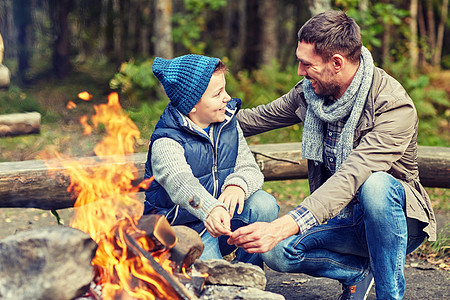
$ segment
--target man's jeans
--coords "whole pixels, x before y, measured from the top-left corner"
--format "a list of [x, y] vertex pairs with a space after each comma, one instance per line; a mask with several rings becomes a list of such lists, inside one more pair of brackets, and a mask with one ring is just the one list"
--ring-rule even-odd
[[372, 270], [374, 275], [377, 298], [382, 299], [401, 299], [404, 293], [405, 283], [404, 274], [405, 256], [419, 246], [424, 241], [423, 225], [419, 222], [405, 217], [405, 191], [400, 182], [390, 175], [384, 172], [376, 172], [371, 175], [361, 187], [357, 197], [335, 217], [326, 223], [312, 228], [304, 234], [292, 236], [282, 241], [272, 250], [262, 255], [263, 259], [270, 268], [281, 272], [304, 273], [314, 276], [336, 279], [346, 285], [352, 285], [360, 281]]
[[[233, 231], [240, 227], [256, 222], [270, 222], [274, 220], [278, 217], [279, 207], [274, 197], [266, 192], [261, 190], [258, 190], [245, 201], [243, 213], [239, 214], [235, 213], [231, 221], [231, 229]], [[206, 230], [201, 238], [204, 245], [204, 250], [200, 258], [201, 260], [212, 259], [221, 259], [225, 256], [233, 252], [236, 248], [234, 245], [229, 245], [227, 242], [228, 236], [222, 236], [218, 238], [213, 238]], [[235, 261], [250, 263], [263, 267], [263, 262], [259, 254], [250, 254], [239, 248], [236, 253]]]

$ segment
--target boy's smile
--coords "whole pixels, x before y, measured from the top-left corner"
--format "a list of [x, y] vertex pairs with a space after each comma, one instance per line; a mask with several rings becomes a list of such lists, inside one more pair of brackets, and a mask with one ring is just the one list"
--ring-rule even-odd
[[211, 123], [222, 122], [225, 120], [225, 109], [228, 102], [231, 98], [225, 90], [226, 84], [225, 75], [223, 71], [213, 73], [208, 86], [202, 97], [187, 116], [196, 124], [202, 128], [207, 128]]

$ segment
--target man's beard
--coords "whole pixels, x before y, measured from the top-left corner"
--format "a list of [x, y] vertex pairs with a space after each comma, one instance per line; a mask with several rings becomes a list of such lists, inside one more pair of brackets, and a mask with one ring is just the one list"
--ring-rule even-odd
[[336, 84], [331, 82], [323, 84], [322, 85], [322, 81], [317, 87], [318, 88], [317, 92], [315, 89], [315, 93], [319, 96], [325, 98], [332, 96], [332, 97], [337, 98], [337, 94], [338, 96], [340, 91], [340, 86]]

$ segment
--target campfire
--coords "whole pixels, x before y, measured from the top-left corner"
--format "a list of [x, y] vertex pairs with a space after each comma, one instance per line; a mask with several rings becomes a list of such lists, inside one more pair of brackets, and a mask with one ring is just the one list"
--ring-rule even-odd
[[[95, 113], [90, 120], [84, 115], [80, 121], [84, 128], [84, 134], [89, 134], [102, 123], [107, 135], [94, 147], [95, 159], [103, 161], [99, 167], [85, 168], [93, 163], [84, 159], [74, 160], [55, 152], [45, 158], [56, 157], [57, 159], [47, 160], [49, 164], [62, 164], [68, 171], [70, 182], [68, 190], [76, 199], [73, 216], [69, 225], [88, 234], [99, 245], [92, 263], [96, 272], [96, 284], [101, 285], [102, 296], [106, 299], [122, 299], [126, 296], [133, 299], [194, 299], [195, 297], [178, 279], [182, 273], [185, 282], [193, 277], [187, 273], [192, 273], [191, 265], [203, 250], [200, 238], [194, 243], [196, 251], [179, 245], [177, 235], [162, 215], [142, 216], [144, 205], [142, 200], [137, 198], [137, 193], [151, 184], [152, 178], [133, 186], [136, 170], [134, 163], [126, 161], [126, 155], [134, 152], [134, 141], [140, 137], [139, 130], [120, 106], [117, 92], [109, 95], [107, 104], [94, 105]], [[88, 101], [93, 97], [86, 92], [78, 94], [80, 99]], [[66, 107], [70, 109], [76, 108], [76, 104], [72, 100]], [[207, 274], [196, 277], [206, 278]]]
[[[144, 207], [142, 193], [152, 182], [152, 178], [137, 183], [138, 173], [133, 160], [134, 144], [140, 133], [136, 126], [122, 110], [117, 93], [111, 93], [106, 104], [94, 105], [95, 113], [90, 119], [86, 115], [79, 120], [84, 128], [84, 134], [88, 135], [101, 126], [106, 135], [94, 148], [95, 156], [75, 159], [54, 151], [42, 153], [49, 175], [55, 171], [55, 179], [67, 182], [67, 190], [74, 199], [74, 210], [69, 226], [53, 226], [24, 231], [0, 240], [0, 299], [72, 299], [76, 300], [125, 299], [284, 299], [284, 297], [264, 291], [266, 280], [264, 271], [255, 265], [240, 263], [231, 263], [226, 260], [198, 260], [204, 247], [199, 234], [187, 226], [171, 226], [163, 215], [142, 215]], [[88, 101], [93, 97], [86, 92], [78, 94], [81, 99]], [[67, 109], [74, 109], [78, 106], [73, 100], [67, 104]]]

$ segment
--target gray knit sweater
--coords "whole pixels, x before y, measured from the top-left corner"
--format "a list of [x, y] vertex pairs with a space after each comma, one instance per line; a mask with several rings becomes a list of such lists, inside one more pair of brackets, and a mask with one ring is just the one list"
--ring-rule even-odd
[[[186, 209], [200, 220], [205, 221], [208, 216], [203, 210], [192, 208], [189, 204], [190, 195], [195, 195], [199, 196], [203, 207], [209, 212], [214, 208], [218, 206], [226, 207], [215, 198], [202, 186], [197, 178], [195, 178], [190, 167], [187, 163], [184, 154], [184, 149], [179, 143], [170, 138], [160, 138], [154, 142], [151, 151], [151, 164], [154, 177], [164, 188], [174, 203]], [[229, 185], [235, 185], [241, 187], [245, 193], [245, 200], [249, 198], [252, 194], [262, 187], [264, 178], [247, 144], [239, 125], [237, 124], [239, 139], [238, 153], [235, 166], [234, 172], [227, 177], [222, 187], [222, 191]], [[185, 117], [186, 121], [197, 131], [201, 134], [207, 135], [204, 130], [192, 122], [189, 118]], [[213, 132], [212, 127], [210, 132]]]

